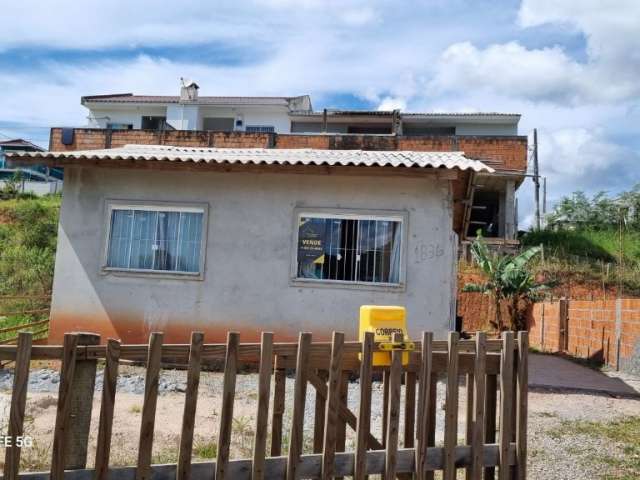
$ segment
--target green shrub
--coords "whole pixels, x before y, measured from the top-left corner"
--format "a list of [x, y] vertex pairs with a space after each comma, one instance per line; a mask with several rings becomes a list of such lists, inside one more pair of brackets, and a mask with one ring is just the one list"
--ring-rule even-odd
[[48, 196], [43, 198], [31, 199], [17, 198], [0, 202], [0, 273], [0, 295], [39, 295], [51, 292], [57, 236], [57, 228], [61, 196]]

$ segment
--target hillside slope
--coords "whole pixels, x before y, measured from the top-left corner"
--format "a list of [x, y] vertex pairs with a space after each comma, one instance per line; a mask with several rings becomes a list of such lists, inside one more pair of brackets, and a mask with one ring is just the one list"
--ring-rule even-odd
[[[25, 198], [0, 201], [0, 329], [45, 320], [48, 316], [54, 265], [58, 219], [61, 199], [59, 195], [40, 198]], [[0, 342], [12, 338], [16, 332], [0, 333]]]

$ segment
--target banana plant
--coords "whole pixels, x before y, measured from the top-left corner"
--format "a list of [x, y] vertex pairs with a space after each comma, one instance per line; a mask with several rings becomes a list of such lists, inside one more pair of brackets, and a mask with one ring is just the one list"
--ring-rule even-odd
[[[508, 328], [515, 330], [526, 328], [519, 307], [520, 301], [531, 302], [540, 299], [545, 289], [550, 286], [536, 281], [530, 266], [531, 261], [542, 251], [540, 247], [531, 247], [515, 255], [508, 254], [500, 255], [490, 252], [479, 231], [478, 235], [471, 247], [473, 259], [485, 276], [486, 281], [482, 283], [466, 283], [462, 291], [483, 293], [492, 297], [495, 310], [495, 321], [491, 323], [499, 332]], [[501, 305], [507, 301], [510, 319], [508, 327], [503, 323]]]

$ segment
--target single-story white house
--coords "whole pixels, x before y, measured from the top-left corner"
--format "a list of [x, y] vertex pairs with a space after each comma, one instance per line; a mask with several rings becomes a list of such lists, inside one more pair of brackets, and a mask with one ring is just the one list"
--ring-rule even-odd
[[129, 342], [145, 342], [150, 331], [164, 331], [166, 343], [185, 342], [192, 330], [204, 331], [206, 341], [222, 341], [228, 330], [240, 331], [244, 341], [258, 340], [260, 331], [273, 331], [279, 341], [295, 339], [299, 331], [312, 331], [315, 339], [328, 338], [333, 329], [345, 332], [350, 339], [357, 336], [359, 307], [364, 304], [401, 305], [407, 309], [409, 331], [414, 335], [426, 329], [442, 333], [452, 327], [455, 315], [456, 258], [457, 238], [453, 228], [454, 208], [453, 186], [463, 171], [493, 173], [492, 168], [459, 152], [441, 152], [242, 148], [195, 148], [153, 145], [128, 145], [113, 149], [57, 152], [27, 152], [11, 156], [13, 163], [36, 163], [65, 168], [65, 188], [61, 212], [51, 314], [50, 342], [59, 342], [65, 331], [92, 331]]

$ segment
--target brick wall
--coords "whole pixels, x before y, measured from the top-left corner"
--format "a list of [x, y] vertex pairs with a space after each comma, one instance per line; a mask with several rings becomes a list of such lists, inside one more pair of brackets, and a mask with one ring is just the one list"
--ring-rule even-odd
[[530, 345], [545, 351], [556, 352], [562, 351], [575, 357], [588, 359], [630, 371], [640, 373], [640, 299], [620, 299], [618, 300], [568, 300], [567, 319], [567, 346], [566, 351], [560, 343], [561, 314], [560, 301], [539, 303], [534, 306], [530, 320]]
[[367, 135], [317, 135], [226, 132], [184, 131], [178, 130], [159, 132], [144, 130], [75, 129], [74, 142], [70, 145], [63, 145], [61, 141], [61, 128], [52, 128], [50, 136], [50, 150], [57, 151], [111, 148], [120, 147], [127, 144], [149, 144], [200, 147], [243, 148], [304, 148], [327, 149], [398, 150], [427, 151], [464, 151], [469, 157], [489, 161], [494, 168], [499, 169], [525, 171], [527, 158], [527, 137], [453, 136], [424, 136], [414, 137]]
[[560, 307], [559, 302], [540, 302], [533, 305], [532, 313], [529, 322], [529, 330], [530, 334], [529, 339], [531, 345], [543, 351], [556, 352], [561, 351], [560, 340]]
[[[463, 320], [463, 330], [467, 332], [484, 331], [492, 330], [493, 326], [489, 323], [495, 319], [495, 306], [492, 297], [483, 293], [467, 292], [461, 291], [466, 283], [481, 283], [486, 282], [486, 278], [481, 274], [474, 271], [463, 271], [458, 272], [457, 313]], [[507, 322], [509, 313], [506, 305], [502, 305], [502, 314], [503, 322]]]

